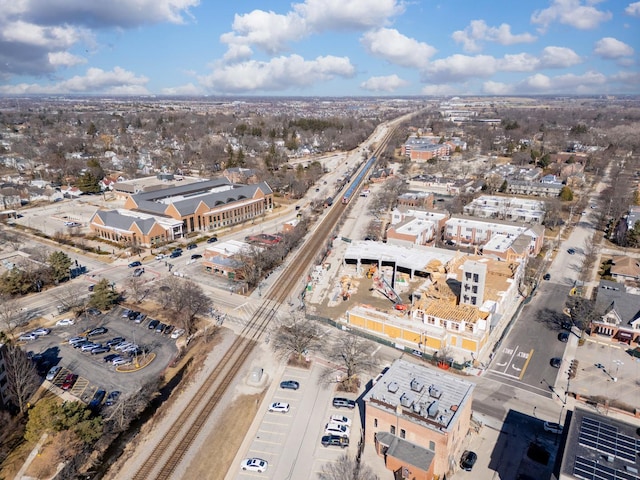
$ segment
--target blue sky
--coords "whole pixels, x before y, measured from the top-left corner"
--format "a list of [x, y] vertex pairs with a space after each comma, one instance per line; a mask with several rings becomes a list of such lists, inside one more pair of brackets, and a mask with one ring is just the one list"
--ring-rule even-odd
[[274, 95], [285, 96], [585, 94], [640, 93], [640, 1], [616, 0], [315, 0], [290, 1], [266, 0], [0, 0], [0, 94], [41, 94]]

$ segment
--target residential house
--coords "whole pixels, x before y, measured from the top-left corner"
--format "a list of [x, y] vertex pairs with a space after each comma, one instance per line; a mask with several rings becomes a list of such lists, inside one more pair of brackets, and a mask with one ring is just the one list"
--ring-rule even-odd
[[640, 295], [628, 293], [624, 285], [616, 282], [601, 280], [597, 289], [595, 310], [599, 317], [591, 321], [589, 329], [591, 336], [599, 335], [630, 344], [633, 342], [638, 343], [640, 339]]
[[629, 281], [636, 282], [640, 281], [640, 260], [633, 257], [621, 255], [622, 256], [614, 256], [611, 261], [612, 263], [610, 270], [611, 276], [618, 282], [622, 282]]

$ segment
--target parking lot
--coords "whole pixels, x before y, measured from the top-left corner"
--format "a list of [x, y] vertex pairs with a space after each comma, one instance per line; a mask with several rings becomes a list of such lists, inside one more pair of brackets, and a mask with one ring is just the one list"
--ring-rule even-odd
[[[266, 472], [261, 474], [241, 470], [239, 465], [237, 479], [249, 479], [259, 475], [263, 478], [279, 479], [284, 478], [310, 478], [310, 473], [318, 473], [326, 463], [335, 462], [341, 454], [346, 453], [353, 455], [357, 447], [361, 429], [357, 409], [337, 408], [332, 405], [332, 399], [336, 396], [347, 396], [335, 393], [332, 388], [324, 388], [318, 385], [318, 377], [321, 367], [314, 367], [310, 370], [287, 367], [281, 378], [274, 379], [270, 393], [265, 398], [263, 416], [258, 415], [254, 424], [254, 435], [247, 448], [242, 454], [244, 458], [260, 458], [266, 460], [269, 464]], [[344, 449], [339, 446], [322, 446], [321, 442], [327, 424], [331, 415], [344, 415], [351, 421], [350, 446]], [[287, 413], [268, 411], [268, 406], [274, 402], [288, 403], [290, 407]], [[291, 380], [299, 382], [300, 387], [296, 390], [280, 388], [280, 381]]]
[[[51, 334], [23, 343], [23, 349], [33, 355], [40, 365], [43, 375], [53, 366], [58, 365], [63, 368], [50, 383], [45, 381], [46, 386], [62, 387], [65, 377], [70, 373], [78, 375], [78, 379], [68, 392], [82, 401], [88, 402], [96, 390], [101, 389], [108, 391], [119, 390], [126, 396], [139, 390], [146, 381], [158, 377], [176, 355], [177, 351], [174, 340], [170, 335], [159, 333], [147, 327], [153, 319], [147, 317], [142, 323], [138, 324], [122, 316], [123, 309], [117, 308], [109, 312], [98, 315], [87, 315], [77, 319], [75, 325], [51, 327]], [[118, 371], [113, 364], [105, 361], [107, 355], [116, 353], [113, 348], [108, 352], [95, 355], [88, 351], [84, 351], [69, 344], [68, 339], [84, 334], [88, 331], [98, 327], [105, 327], [108, 332], [90, 337], [93, 342], [103, 344], [115, 337], [121, 337], [146, 349], [149, 354], [155, 355], [154, 360], [144, 368], [131, 371]], [[62, 389], [52, 388], [55, 394], [60, 394]]]

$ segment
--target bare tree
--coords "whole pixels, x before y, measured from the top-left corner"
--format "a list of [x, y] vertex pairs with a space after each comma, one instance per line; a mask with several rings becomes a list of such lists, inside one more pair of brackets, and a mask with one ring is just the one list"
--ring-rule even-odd
[[6, 294], [0, 294], [0, 326], [2, 330], [9, 334], [13, 334], [16, 328], [25, 323], [27, 320], [23, 310], [17, 300]]
[[136, 277], [132, 276], [125, 279], [125, 284], [126, 290], [131, 299], [137, 304], [141, 303], [150, 293], [150, 288], [142, 277]]
[[293, 357], [297, 357], [297, 361], [301, 363], [306, 351], [313, 350], [317, 351], [321, 350], [325, 343], [323, 340], [323, 333], [316, 323], [305, 319], [299, 315], [295, 315], [290, 324], [282, 325], [278, 328], [274, 339], [272, 343], [272, 348], [281, 359], [289, 360]]
[[37, 389], [39, 379], [34, 362], [29, 359], [24, 351], [19, 347], [9, 342], [4, 348], [3, 355], [6, 369], [7, 387], [7, 397], [19, 410], [22, 413], [26, 410], [28, 401]]
[[370, 354], [373, 350], [372, 343], [356, 335], [348, 333], [339, 336], [331, 347], [328, 353], [328, 359], [339, 367], [335, 368], [327, 367], [321, 375], [321, 382], [325, 383], [329, 383], [337, 377], [341, 387], [345, 391], [356, 391], [360, 382], [359, 376], [366, 372], [370, 372], [378, 366]]
[[318, 475], [319, 480], [379, 480], [379, 478], [370, 467], [357, 462], [356, 458], [350, 458], [347, 454], [343, 454], [334, 462], [327, 463], [323, 466], [321, 471]]
[[84, 310], [85, 301], [83, 298], [83, 292], [80, 285], [71, 284], [56, 288], [54, 295], [62, 311], [72, 311], [76, 312]]
[[200, 286], [192, 281], [179, 278], [178, 277], [171, 292], [171, 302], [169, 307], [182, 327], [189, 333], [193, 333], [195, 326], [195, 320], [197, 316], [209, 312], [212, 305], [210, 298], [204, 292]]

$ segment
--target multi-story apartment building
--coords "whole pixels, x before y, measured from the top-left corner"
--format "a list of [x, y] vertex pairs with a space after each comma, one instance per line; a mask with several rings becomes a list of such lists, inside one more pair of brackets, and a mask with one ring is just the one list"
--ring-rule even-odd
[[447, 475], [460, 456], [464, 439], [469, 431], [471, 420], [471, 407], [474, 387], [472, 383], [448, 374], [400, 359], [395, 361], [364, 396], [365, 412], [365, 444], [374, 445], [377, 453], [384, 457], [387, 468], [394, 472], [401, 472], [403, 476], [395, 478], [408, 478], [418, 480], [432, 480]]
[[543, 223], [545, 212], [544, 203], [539, 200], [513, 197], [511, 196], [481, 195], [468, 204], [463, 207], [463, 214], [483, 218], [492, 218], [514, 222], [537, 223]]

